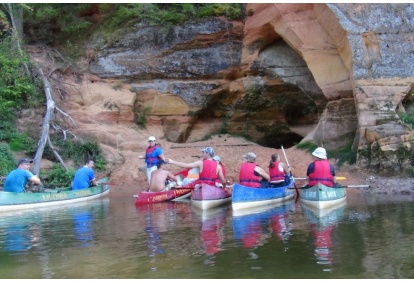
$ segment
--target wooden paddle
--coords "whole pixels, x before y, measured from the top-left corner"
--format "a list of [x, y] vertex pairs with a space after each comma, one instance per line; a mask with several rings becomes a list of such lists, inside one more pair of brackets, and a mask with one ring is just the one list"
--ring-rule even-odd
[[[299, 191], [296, 185], [295, 178], [294, 179], [293, 174], [291, 170], [291, 176], [293, 181], [294, 187], [296, 190], [296, 192], [297, 196], [296, 201], [298, 200], [300, 195], [299, 192]], [[283, 145], [281, 145], [281, 148], [285, 158], [286, 162], [288, 166], [289, 169], [290, 167], [286, 154], [284, 150]]]

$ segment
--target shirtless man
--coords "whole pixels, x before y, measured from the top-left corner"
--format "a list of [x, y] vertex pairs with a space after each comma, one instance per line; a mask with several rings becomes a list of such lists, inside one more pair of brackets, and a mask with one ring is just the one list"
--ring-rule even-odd
[[170, 179], [176, 182], [177, 182], [177, 177], [167, 170], [164, 169], [164, 165], [168, 163], [162, 160], [157, 166], [157, 169], [151, 173], [150, 183], [149, 187], [150, 191], [155, 192], [159, 192], [164, 190], [168, 190], [168, 188], [166, 184], [167, 179]]

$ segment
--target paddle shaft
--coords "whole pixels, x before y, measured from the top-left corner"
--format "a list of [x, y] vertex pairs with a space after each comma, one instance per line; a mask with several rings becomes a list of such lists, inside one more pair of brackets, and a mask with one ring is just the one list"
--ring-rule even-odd
[[[337, 176], [336, 179], [339, 180], [346, 180], [346, 177]], [[298, 177], [293, 179], [300, 180], [307, 180], [307, 178], [305, 177]]]
[[[291, 173], [290, 171], [291, 175], [296, 193], [297, 195], [296, 200], [298, 200], [300, 195], [299, 192], [299, 191], [296, 185], [295, 178], [293, 176], [292, 171]], [[290, 167], [285, 151], [284, 150], [284, 149], [283, 145], [281, 145], [281, 148], [285, 158], [286, 162], [288, 166], [289, 169]]]
[[[370, 187], [370, 185], [347, 185], [349, 186], [333, 187], [331, 188], [333, 189], [349, 188], [363, 188]], [[309, 187], [304, 187], [306, 188], [301, 187], [298, 189], [309, 189]], [[295, 188], [291, 188], [289, 189], [293, 189]]]

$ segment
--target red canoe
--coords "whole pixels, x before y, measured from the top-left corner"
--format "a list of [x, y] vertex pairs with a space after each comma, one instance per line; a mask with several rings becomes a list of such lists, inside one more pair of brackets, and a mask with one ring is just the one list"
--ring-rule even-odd
[[179, 180], [179, 184], [181, 185], [171, 189], [171, 190], [159, 192], [154, 192], [146, 191], [140, 192], [133, 196], [136, 198], [135, 205], [160, 202], [174, 200], [178, 198], [182, 198], [186, 196], [190, 196], [191, 191], [193, 190], [197, 180], [198, 180], [198, 174], [195, 174], [193, 169], [185, 169], [175, 174]]

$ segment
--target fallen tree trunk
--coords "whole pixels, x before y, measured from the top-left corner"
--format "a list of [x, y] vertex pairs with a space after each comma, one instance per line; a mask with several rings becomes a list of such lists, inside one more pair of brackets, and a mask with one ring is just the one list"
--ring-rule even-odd
[[43, 120], [41, 137], [40, 137], [34, 159], [34, 166], [32, 172], [37, 175], [39, 174], [40, 170], [40, 163], [43, 155], [44, 149], [49, 137], [49, 133], [50, 123], [53, 117], [55, 105], [54, 101], [51, 95], [51, 87], [49, 82], [44, 75], [42, 70], [40, 67], [38, 70], [42, 78], [44, 85], [44, 90], [47, 101], [47, 111]]

